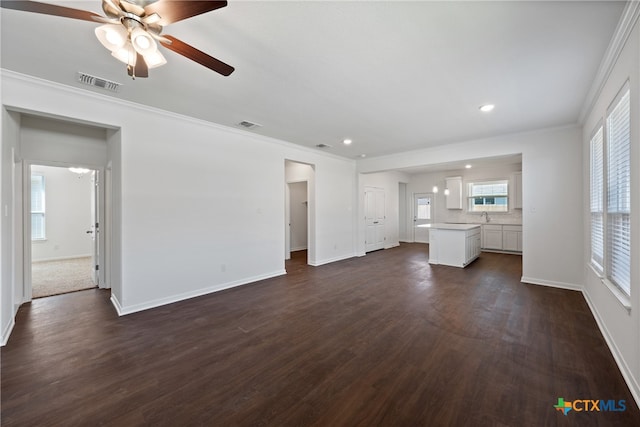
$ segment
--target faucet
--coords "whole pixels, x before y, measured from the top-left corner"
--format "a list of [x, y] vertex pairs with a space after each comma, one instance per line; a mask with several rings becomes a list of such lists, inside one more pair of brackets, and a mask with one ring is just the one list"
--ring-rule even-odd
[[488, 212], [484, 211], [483, 211], [481, 215], [481, 219], [484, 215], [485, 218], [485, 221], [488, 223], [490, 220], [490, 216], [489, 218]]

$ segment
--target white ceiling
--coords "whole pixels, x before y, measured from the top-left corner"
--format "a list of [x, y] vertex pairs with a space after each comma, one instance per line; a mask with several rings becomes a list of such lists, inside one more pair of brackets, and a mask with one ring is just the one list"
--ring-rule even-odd
[[[166, 66], [150, 70], [150, 78], [130, 80], [123, 64], [111, 57], [94, 36], [95, 23], [5, 9], [1, 9], [1, 64], [3, 68], [234, 127], [243, 119], [263, 125], [254, 132], [309, 147], [322, 143], [334, 146], [327, 151], [344, 157], [373, 156], [477, 138], [576, 123], [589, 90], [624, 7], [624, 1], [553, 1], [443, 2], [421, 1], [231, 1], [227, 7], [170, 25], [164, 31], [237, 68], [230, 77], [224, 77], [165, 49]], [[114, 94], [78, 84], [74, 76], [80, 71], [125, 84], [119, 93]], [[102, 13], [99, 0], [49, 2]], [[483, 103], [496, 103], [496, 110], [486, 115], [477, 110]], [[351, 146], [342, 146], [343, 137], [354, 139]]]

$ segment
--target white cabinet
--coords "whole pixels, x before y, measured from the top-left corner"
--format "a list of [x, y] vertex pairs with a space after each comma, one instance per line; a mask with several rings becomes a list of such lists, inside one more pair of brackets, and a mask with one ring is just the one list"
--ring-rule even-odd
[[513, 202], [513, 209], [522, 209], [523, 205], [522, 198], [522, 172], [517, 172], [514, 174], [513, 187], [513, 194], [512, 198]]
[[503, 236], [502, 225], [482, 225], [482, 246], [484, 249], [501, 250], [503, 249]]
[[515, 252], [522, 253], [522, 225], [482, 224], [482, 249], [496, 251]]
[[507, 251], [522, 252], [522, 227], [513, 225], [503, 225], [503, 250]]
[[461, 175], [456, 177], [451, 177], [445, 178], [445, 187], [450, 193], [444, 197], [446, 197], [446, 209], [463, 209], [462, 198], [462, 179]]
[[467, 265], [477, 258], [480, 254], [481, 250], [481, 229], [477, 229], [472, 231], [468, 231], [466, 237], [466, 242], [465, 249], [466, 253], [464, 265]]
[[430, 231], [429, 264], [438, 264], [464, 268], [480, 255], [480, 237], [481, 229], [478, 225], [440, 224], [433, 224]]

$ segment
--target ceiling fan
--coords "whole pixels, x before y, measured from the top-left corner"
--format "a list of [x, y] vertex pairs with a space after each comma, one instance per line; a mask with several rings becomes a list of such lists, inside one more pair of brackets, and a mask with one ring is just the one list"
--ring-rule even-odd
[[162, 34], [163, 26], [227, 6], [227, 1], [190, 0], [102, 0], [102, 8], [106, 17], [88, 11], [51, 4], [24, 0], [13, 1], [1, 0], [0, 6], [4, 8], [103, 23], [104, 25], [94, 29], [98, 40], [119, 60], [127, 64], [127, 71], [130, 77], [148, 77], [148, 70], [165, 64], [166, 60], [158, 48], [157, 42], [168, 49], [177, 53], [227, 77], [234, 71], [233, 67], [211, 56], [170, 35]]

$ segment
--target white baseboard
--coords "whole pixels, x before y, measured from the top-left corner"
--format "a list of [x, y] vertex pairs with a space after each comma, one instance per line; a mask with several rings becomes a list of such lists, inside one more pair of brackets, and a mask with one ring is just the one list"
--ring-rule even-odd
[[319, 266], [335, 262], [340, 261], [351, 258], [358, 255], [352, 254], [346, 254], [348, 255], [344, 255], [332, 258], [321, 260], [320, 261], [310, 262], [309, 265], [314, 266]]
[[162, 306], [181, 301], [209, 294], [223, 290], [243, 285], [286, 274], [286, 270], [281, 270], [267, 274], [230, 282], [179, 294], [142, 303], [129, 306], [124, 306], [112, 295], [111, 301], [119, 315], [121, 316]]
[[308, 249], [307, 246], [300, 246], [296, 247], [292, 247], [290, 250], [292, 252], [304, 250], [306, 250]]
[[112, 293], [111, 294], [110, 300], [116, 311], [119, 316], [121, 316], [123, 315], [123, 311], [122, 306], [116, 296]]
[[8, 325], [3, 329], [2, 334], [0, 337], [0, 347], [2, 347], [6, 345], [8, 341], [12, 331], [15, 325], [15, 316], [12, 316]]
[[605, 324], [587, 292], [583, 291], [583, 295], [602, 334], [630, 391], [637, 405], [640, 406], [640, 387], [631, 370], [622, 356], [622, 354], [617, 346]]
[[521, 277], [521, 282], [524, 283], [558, 288], [577, 291], [583, 291], [583, 286], [581, 285], [563, 282], [551, 281], [542, 279], [538, 279], [524, 276]]

